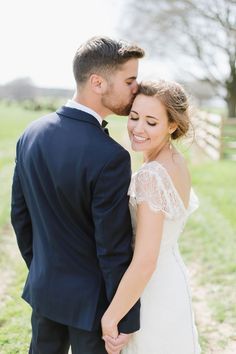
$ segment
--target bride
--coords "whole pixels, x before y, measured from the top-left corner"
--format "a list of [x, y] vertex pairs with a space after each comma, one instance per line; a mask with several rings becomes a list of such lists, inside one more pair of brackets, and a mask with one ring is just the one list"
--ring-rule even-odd
[[[191, 180], [185, 160], [181, 154], [172, 144], [172, 140], [178, 139], [187, 133], [189, 126], [189, 113], [188, 102], [185, 92], [179, 84], [172, 82], [161, 81], [141, 84], [130, 113], [128, 123], [128, 130], [133, 150], [138, 152], [142, 151], [144, 156], [144, 165], [133, 175], [128, 193], [130, 197], [130, 208], [134, 233], [134, 254], [131, 264], [122, 278], [116, 293], [102, 320], [103, 337], [108, 353], [117, 354], [122, 350], [122, 354], [200, 354], [200, 348], [192, 310], [191, 299], [186, 270], [178, 248], [178, 239], [190, 214], [197, 206], [197, 199], [191, 187]], [[137, 301], [141, 296], [141, 329], [131, 335], [117, 335], [119, 322], [127, 313]]]

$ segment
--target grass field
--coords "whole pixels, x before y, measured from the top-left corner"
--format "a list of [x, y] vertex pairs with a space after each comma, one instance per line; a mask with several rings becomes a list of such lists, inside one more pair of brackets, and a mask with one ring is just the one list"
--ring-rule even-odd
[[[227, 161], [213, 162], [204, 159], [203, 161], [190, 149], [185, 152], [190, 165], [194, 188], [200, 199], [200, 209], [192, 215], [180, 240], [180, 244], [185, 261], [190, 270], [194, 304], [201, 342], [204, 354], [215, 353], [228, 354], [236, 352], [234, 344], [236, 339], [233, 329], [236, 325], [236, 281], [236, 266], [235, 262], [236, 248], [236, 191], [235, 187], [236, 173], [236, 163]], [[16, 141], [26, 125], [41, 114], [24, 110], [15, 105], [8, 107], [1, 104], [0, 109], [0, 229], [0, 250], [1, 254], [0, 263], [1, 274], [0, 307], [0, 354], [26, 354], [30, 335], [30, 309], [20, 298], [26, 274], [26, 269], [17, 250], [15, 240], [9, 225], [10, 192]], [[111, 134], [122, 144], [128, 148], [128, 139], [125, 128], [126, 118], [111, 117], [109, 125]], [[132, 155], [134, 171], [141, 163], [141, 155]]]

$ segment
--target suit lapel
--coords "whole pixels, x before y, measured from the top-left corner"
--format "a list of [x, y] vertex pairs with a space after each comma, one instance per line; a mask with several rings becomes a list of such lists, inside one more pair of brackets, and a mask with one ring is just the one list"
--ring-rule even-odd
[[88, 113], [74, 108], [63, 106], [57, 110], [56, 113], [61, 116], [68, 118], [73, 119], [95, 125], [101, 129], [102, 129], [102, 126], [101, 126], [96, 118]]

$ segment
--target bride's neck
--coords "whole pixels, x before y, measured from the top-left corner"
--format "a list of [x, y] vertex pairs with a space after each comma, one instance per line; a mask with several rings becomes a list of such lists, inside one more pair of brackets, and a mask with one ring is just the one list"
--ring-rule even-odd
[[149, 162], [155, 160], [163, 154], [167, 152], [171, 152], [171, 151], [173, 148], [171, 143], [172, 142], [168, 140], [168, 141], [163, 142], [163, 144], [159, 145], [158, 148], [155, 149], [151, 151], [148, 151], [144, 152], [143, 156], [144, 158], [144, 162]]

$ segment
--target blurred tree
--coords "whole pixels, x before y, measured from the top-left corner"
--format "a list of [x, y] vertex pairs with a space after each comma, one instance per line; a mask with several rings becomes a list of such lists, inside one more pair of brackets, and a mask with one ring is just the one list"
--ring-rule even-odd
[[13, 80], [9, 82], [3, 87], [2, 86], [2, 91], [4, 95], [4, 97], [18, 101], [22, 101], [26, 99], [33, 99], [35, 96], [35, 91], [36, 93], [35, 87], [31, 79], [32, 78], [24, 77], [22, 78], [18, 78]]
[[172, 60], [176, 68], [180, 69], [182, 73], [182, 80], [186, 71], [198, 81], [206, 82], [212, 86], [216, 95], [223, 97], [227, 104], [229, 116], [236, 117], [236, 0], [144, 0], [129, 0], [126, 6], [126, 17], [127, 24], [124, 23], [124, 31], [127, 35], [140, 44], [146, 45], [149, 51], [150, 55], [164, 56]]

